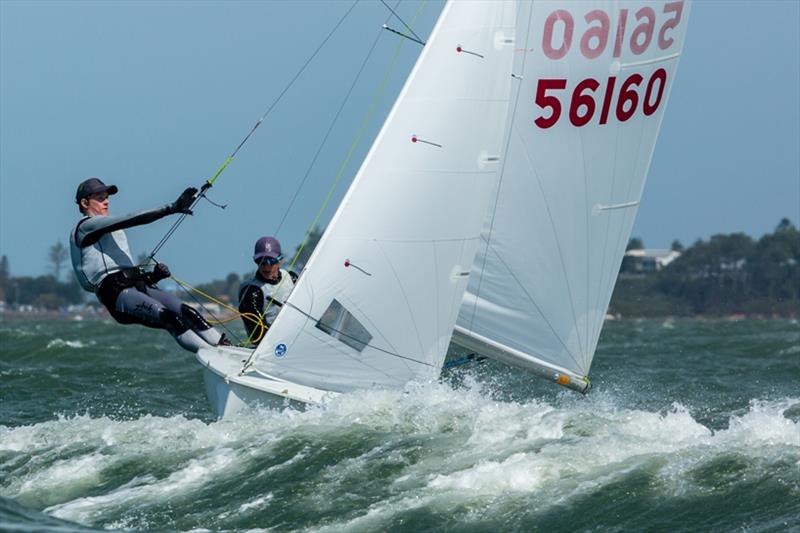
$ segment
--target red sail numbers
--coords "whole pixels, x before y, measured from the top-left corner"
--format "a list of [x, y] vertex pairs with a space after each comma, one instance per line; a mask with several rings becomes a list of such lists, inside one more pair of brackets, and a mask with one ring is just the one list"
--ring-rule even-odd
[[[561, 9], [554, 11], [545, 19], [542, 37], [542, 51], [547, 59], [558, 60], [564, 58], [573, 46], [578, 46], [583, 57], [589, 60], [598, 59], [610, 48], [612, 58], [619, 58], [628, 51], [634, 56], [643, 55], [651, 46], [667, 52], [674, 43], [673, 32], [680, 24], [684, 4], [682, 0], [662, 4], [659, 16], [655, 7], [644, 6], [631, 13], [626, 9], [619, 9], [612, 29], [612, 18], [607, 12], [597, 9], [586, 12], [581, 19], [586, 22], [576, 26], [576, 17], [569, 10]], [[534, 101], [542, 110], [542, 114], [533, 121], [539, 128], [550, 128], [564, 118], [576, 127], [583, 127], [596, 119], [598, 124], [603, 125], [613, 118], [620, 122], [626, 122], [639, 111], [647, 117], [655, 113], [661, 103], [667, 80], [667, 71], [659, 67], [646, 78], [642, 74], [634, 73], [624, 78], [613, 76], [603, 79], [587, 78], [579, 81], [568, 91], [569, 80], [562, 78], [539, 78]]]

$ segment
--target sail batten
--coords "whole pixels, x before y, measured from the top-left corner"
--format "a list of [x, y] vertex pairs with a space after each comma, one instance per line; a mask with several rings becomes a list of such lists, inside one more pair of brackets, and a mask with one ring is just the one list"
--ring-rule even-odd
[[677, 53], [664, 56], [637, 62], [621, 63], [619, 66], [620, 69], [625, 69], [648, 65], [670, 61], [679, 58], [681, 54], [680, 53]]

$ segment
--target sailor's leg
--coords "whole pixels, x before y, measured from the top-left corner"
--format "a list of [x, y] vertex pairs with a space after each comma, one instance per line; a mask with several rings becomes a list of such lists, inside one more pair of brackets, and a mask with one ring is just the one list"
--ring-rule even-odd
[[[130, 322], [137, 323], [150, 327], [165, 329], [171, 333], [182, 347], [193, 352], [197, 352], [199, 348], [207, 348], [211, 346], [194, 332], [180, 314], [171, 309], [158, 299], [152, 297], [150, 289], [146, 294], [132, 287], [121, 292], [116, 301], [116, 313], [131, 318]], [[173, 296], [174, 300], [180, 301]]]
[[201, 348], [210, 348], [213, 346], [202, 338], [194, 331], [193, 331], [182, 317], [170, 309], [164, 308], [161, 314], [162, 320], [165, 326], [173, 335], [176, 341], [185, 349], [195, 353]]
[[152, 287], [148, 287], [148, 294], [160, 301], [170, 310], [178, 314], [187, 325], [191, 329], [201, 338], [206, 342], [212, 345], [218, 345], [223, 336], [207, 322], [196, 310], [189, 306], [173, 295]]
[[181, 310], [182, 310], [181, 316], [199, 336], [209, 343], [213, 345], [219, 344], [223, 336], [215, 329], [193, 308], [183, 303]]
[[155, 328], [168, 329], [163, 325], [160, 317], [161, 313], [164, 308], [163, 304], [151, 298], [146, 294], [139, 291], [134, 287], [123, 289], [116, 298], [115, 307], [115, 312], [128, 323], [135, 323]]

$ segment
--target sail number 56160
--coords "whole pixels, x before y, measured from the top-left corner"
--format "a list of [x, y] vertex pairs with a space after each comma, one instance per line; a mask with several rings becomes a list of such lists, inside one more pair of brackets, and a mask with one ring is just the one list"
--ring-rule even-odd
[[[617, 16], [616, 29], [612, 30], [612, 18], [606, 11], [595, 9], [588, 12], [583, 18], [586, 23], [585, 29], [579, 26], [577, 31], [584, 31], [579, 41], [581, 54], [588, 59], [594, 59], [603, 54], [611, 37], [613, 41], [613, 57], [618, 58], [622, 56], [627, 34], [628, 16], [628, 9], [620, 9]], [[557, 61], [567, 55], [573, 43], [573, 35], [576, 27], [575, 18], [568, 10], [560, 9], [551, 13], [545, 21], [542, 36], [542, 49], [546, 57]], [[628, 41], [631, 52], [636, 55], [641, 55], [648, 49], [656, 32], [656, 11], [653, 7], [645, 6], [635, 12], [635, 17], [638, 24], [630, 33]], [[663, 4], [663, 13], [666, 17], [657, 33], [656, 40], [660, 50], [667, 50], [675, 42], [672, 33], [680, 25], [683, 8], [683, 0]]]
[[[633, 116], [639, 107], [640, 95], [639, 91], [644, 81], [642, 74], [634, 73], [620, 84], [619, 91], [615, 91], [617, 79], [614, 75], [607, 78], [600, 108], [598, 123], [602, 125], [607, 123], [615, 95], [614, 115], [619, 122], [625, 122]], [[572, 126], [581, 127], [591, 122], [597, 112], [598, 102], [595, 98], [601, 85], [599, 81], [593, 78], [586, 78], [578, 83], [573, 90], [569, 101], [568, 118]], [[534, 120], [535, 124], [542, 129], [550, 128], [558, 122], [562, 114], [562, 104], [559, 96], [547, 92], [566, 90], [567, 79], [539, 79], [535, 99], [536, 104], [544, 110], [545, 114]], [[662, 100], [668, 74], [662, 67], [653, 72], [646, 84], [641, 102], [641, 109], [645, 116], [650, 116], [656, 112]]]

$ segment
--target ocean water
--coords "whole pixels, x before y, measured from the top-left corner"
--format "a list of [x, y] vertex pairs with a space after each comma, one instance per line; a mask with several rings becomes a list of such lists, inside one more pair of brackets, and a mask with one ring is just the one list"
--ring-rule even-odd
[[447, 372], [439, 383], [412, 384], [402, 391], [366, 391], [342, 396], [309, 410], [251, 410], [224, 422], [213, 419], [204, 394], [200, 367], [163, 332], [99, 321], [0, 322], [0, 531], [61, 531], [129, 530], [162, 531], [673, 531], [800, 531], [800, 325], [791, 321], [628, 320], [606, 324], [593, 369], [593, 390], [585, 397], [559, 388], [492, 361]]

